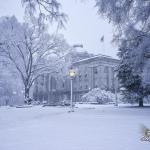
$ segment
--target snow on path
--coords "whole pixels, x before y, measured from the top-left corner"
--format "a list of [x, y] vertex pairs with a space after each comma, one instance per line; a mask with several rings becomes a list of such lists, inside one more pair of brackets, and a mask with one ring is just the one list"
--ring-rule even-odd
[[140, 109], [141, 108], [119, 107], [108, 106], [82, 105], [78, 105], [78, 108], [76, 108], [74, 113], [68, 113], [69, 108], [55, 107], [45, 107], [37, 106], [30, 108], [22, 108], [0, 107], [0, 150], [150, 150], [150, 142], [140, 142], [141, 135], [140, 130], [140, 125], [144, 124], [150, 127], [150, 108]]

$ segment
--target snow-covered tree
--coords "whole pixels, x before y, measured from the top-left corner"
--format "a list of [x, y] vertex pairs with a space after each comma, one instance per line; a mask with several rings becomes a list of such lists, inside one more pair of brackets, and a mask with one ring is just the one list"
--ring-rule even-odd
[[17, 103], [19, 104], [23, 102], [23, 101], [19, 100], [23, 97], [23, 85], [21, 81], [17, 72], [15, 72], [14, 67], [9, 65], [7, 62], [3, 62], [3, 64], [1, 61], [0, 66], [1, 73], [0, 76], [0, 105], [6, 105], [17, 104]]
[[147, 63], [149, 63], [150, 53], [150, 43], [149, 45], [150, 37], [150, 1], [148, 0], [96, 0], [96, 6], [98, 7], [98, 11], [100, 15], [105, 16], [116, 26], [116, 32], [114, 36], [114, 41], [118, 43], [119, 49], [119, 54], [118, 54], [121, 59], [121, 61], [120, 65], [118, 69], [119, 73], [118, 75], [122, 84], [123, 88], [124, 86], [128, 92], [135, 92], [139, 97], [139, 105], [143, 107], [143, 98], [149, 94], [150, 94], [150, 92], [149, 83], [143, 82], [144, 80], [145, 75], [143, 75], [143, 70], [144, 70]]
[[12, 66], [13, 63], [13, 65], [20, 75], [21, 78], [24, 85], [25, 93], [25, 99], [29, 99], [29, 95], [30, 89], [34, 81], [41, 75], [47, 73], [57, 72], [59, 69], [59, 63], [64, 56], [69, 47], [68, 45], [62, 36], [55, 35], [50, 35], [48, 34], [45, 26], [39, 27], [38, 25], [25, 23], [22, 24], [18, 22], [16, 18], [14, 16], [12, 17], [5, 17], [1, 18], [0, 23], [0, 49], [1, 57], [5, 57]]
[[[147, 56], [147, 52], [150, 51], [150, 46], [149, 44], [150, 38], [148, 34], [141, 31], [135, 29], [131, 29], [129, 33], [123, 38], [122, 39], [119, 51], [119, 55], [122, 60], [118, 69], [118, 76], [120, 79], [122, 86], [126, 88], [126, 94], [128, 91], [129, 95], [134, 93], [139, 96], [137, 96], [139, 103], [140, 106], [142, 106], [144, 97], [149, 95], [150, 94], [150, 90], [149, 86], [150, 86], [148, 82], [144, 82], [145, 74], [144, 76], [145, 73], [143, 72], [145, 68], [148, 61]], [[132, 39], [135, 38], [134, 40]]]

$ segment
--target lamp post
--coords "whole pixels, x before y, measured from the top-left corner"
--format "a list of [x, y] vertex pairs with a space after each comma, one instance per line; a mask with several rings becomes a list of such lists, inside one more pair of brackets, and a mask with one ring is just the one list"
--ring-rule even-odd
[[75, 76], [76, 75], [74, 70], [71, 68], [69, 72], [69, 74], [71, 81], [71, 86], [70, 99], [71, 112], [74, 112], [73, 105], [73, 80]]

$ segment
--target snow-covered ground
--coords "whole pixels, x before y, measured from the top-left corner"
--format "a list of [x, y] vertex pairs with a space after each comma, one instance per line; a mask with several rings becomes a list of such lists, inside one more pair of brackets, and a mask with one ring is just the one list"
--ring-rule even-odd
[[68, 113], [69, 108], [57, 107], [46, 107], [36, 106], [29, 108], [0, 107], [0, 150], [150, 150], [150, 142], [141, 142], [140, 140], [141, 136], [140, 129], [141, 124], [145, 124], [146, 126], [150, 127], [150, 108], [143, 108], [143, 109], [135, 107], [126, 107], [122, 106], [118, 107], [111, 106], [85, 105], [78, 105], [78, 106], [73, 113]]

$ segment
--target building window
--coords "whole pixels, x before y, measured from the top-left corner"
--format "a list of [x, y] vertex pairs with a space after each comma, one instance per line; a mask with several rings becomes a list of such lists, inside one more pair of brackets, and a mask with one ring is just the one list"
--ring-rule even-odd
[[76, 86], [73, 86], [73, 90], [77, 91], [75, 90], [77, 90]]
[[62, 84], [63, 89], [65, 86], [64, 81]]
[[85, 85], [85, 89], [88, 89], [88, 85]]
[[80, 85], [79, 89], [82, 90], [82, 85]]
[[80, 74], [79, 76], [79, 81], [83, 80], [82, 79], [82, 76]]
[[107, 65], [104, 69], [104, 73], [108, 73], [108, 67]]
[[85, 80], [87, 83], [88, 79], [88, 74], [85, 74]]
[[104, 79], [103, 84], [105, 85], [106, 89], [109, 89], [109, 68], [110, 67], [106, 66], [104, 68], [104, 76], [103, 81]]
[[94, 74], [98, 74], [98, 72], [97, 67], [93, 67], [93, 72]]
[[89, 75], [85, 74], [85, 78], [89, 77], [87, 76]]

